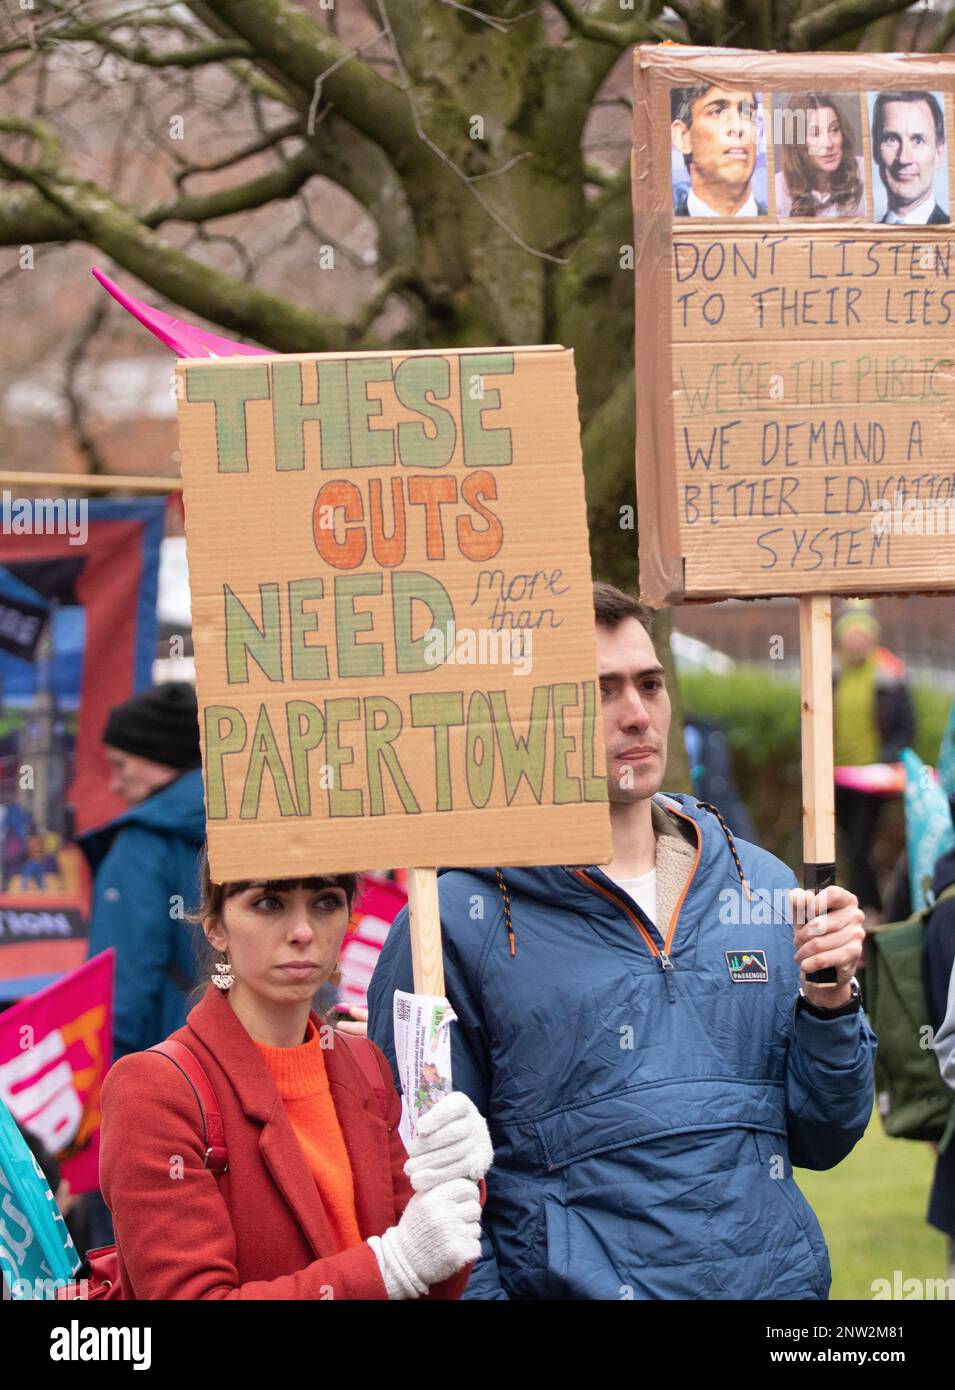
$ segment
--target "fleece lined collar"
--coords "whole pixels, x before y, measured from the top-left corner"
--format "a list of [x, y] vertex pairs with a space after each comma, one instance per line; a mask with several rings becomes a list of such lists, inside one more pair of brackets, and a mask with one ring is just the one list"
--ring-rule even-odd
[[696, 857], [696, 838], [687, 822], [670, 813], [670, 808], [676, 805], [664, 797], [654, 797], [651, 803], [651, 819], [656, 840], [655, 864], [657, 877], [656, 888], [657, 927], [664, 934], [692, 870]]

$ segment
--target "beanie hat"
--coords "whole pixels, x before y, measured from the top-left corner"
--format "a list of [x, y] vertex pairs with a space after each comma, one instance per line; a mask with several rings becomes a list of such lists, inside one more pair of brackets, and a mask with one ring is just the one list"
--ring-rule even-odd
[[836, 622], [833, 629], [833, 636], [838, 642], [847, 631], [860, 628], [866, 630], [876, 641], [881, 634], [881, 626], [874, 612], [864, 602], [858, 603], [849, 602]]
[[188, 682], [176, 681], [161, 684], [139, 693], [111, 710], [103, 734], [103, 742], [122, 751], [183, 771], [201, 765], [197, 698], [194, 688]]

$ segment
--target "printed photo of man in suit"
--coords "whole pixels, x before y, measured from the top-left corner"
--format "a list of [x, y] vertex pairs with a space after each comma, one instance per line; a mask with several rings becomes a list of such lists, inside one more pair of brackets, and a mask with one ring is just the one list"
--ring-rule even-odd
[[754, 92], [731, 90], [704, 83], [688, 88], [671, 89], [671, 136], [673, 147], [682, 155], [685, 172], [676, 159], [673, 174], [674, 216], [705, 217], [750, 217], [767, 215], [767, 203], [757, 198], [752, 185], [758, 150], [758, 98]]
[[908, 90], [893, 92], [881, 92], [875, 96], [871, 116], [873, 162], [883, 186], [887, 210], [879, 220], [886, 224], [933, 225], [949, 223], [947, 184], [945, 126], [942, 106], [936, 94], [928, 91]]

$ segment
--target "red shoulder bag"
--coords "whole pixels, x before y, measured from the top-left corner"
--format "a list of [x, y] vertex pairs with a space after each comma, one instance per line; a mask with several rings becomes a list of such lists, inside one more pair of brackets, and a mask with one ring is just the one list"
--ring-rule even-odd
[[[202, 1121], [204, 1164], [218, 1177], [228, 1169], [228, 1157], [223, 1123], [214, 1091], [205, 1070], [192, 1051], [180, 1041], [168, 1039], [147, 1050], [163, 1055], [183, 1073], [196, 1095]], [[77, 1280], [57, 1291], [57, 1298], [70, 1301], [119, 1300], [125, 1299], [119, 1272], [116, 1244], [87, 1251], [85, 1267], [80, 1270]], [[384, 1083], [372, 1050], [363, 1039], [353, 1038], [346, 1034], [336, 1033], [336, 1041], [345, 1040], [347, 1049], [358, 1064], [379, 1105], [384, 1109], [386, 1094]]]
[[[201, 1116], [204, 1148], [204, 1163], [217, 1177], [227, 1172], [228, 1160], [224, 1129], [215, 1094], [204, 1068], [190, 1049], [179, 1041], [168, 1039], [147, 1050], [163, 1055], [185, 1075], [196, 1096]], [[119, 1273], [116, 1244], [87, 1251], [85, 1267], [81, 1268], [76, 1281], [57, 1291], [57, 1298], [71, 1301], [120, 1300], [125, 1298]]]

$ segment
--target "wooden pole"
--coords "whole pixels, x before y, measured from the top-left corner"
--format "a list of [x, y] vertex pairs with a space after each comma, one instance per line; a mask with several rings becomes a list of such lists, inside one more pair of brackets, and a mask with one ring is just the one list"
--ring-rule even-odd
[[127, 475], [76, 474], [22, 471], [0, 471], [0, 486], [14, 486], [34, 488], [81, 489], [93, 492], [119, 489], [144, 493], [170, 493], [182, 490], [182, 479], [177, 477], [154, 477]]
[[[835, 840], [831, 621], [831, 596], [825, 593], [800, 596], [800, 665], [804, 858], [803, 881], [805, 887], [817, 893], [835, 882]], [[835, 985], [837, 972], [833, 966], [807, 976], [813, 984]]]
[[407, 888], [408, 892], [414, 987], [415, 993], [444, 997], [445, 991], [440, 924], [437, 876], [436, 868], [414, 868], [408, 870]]

